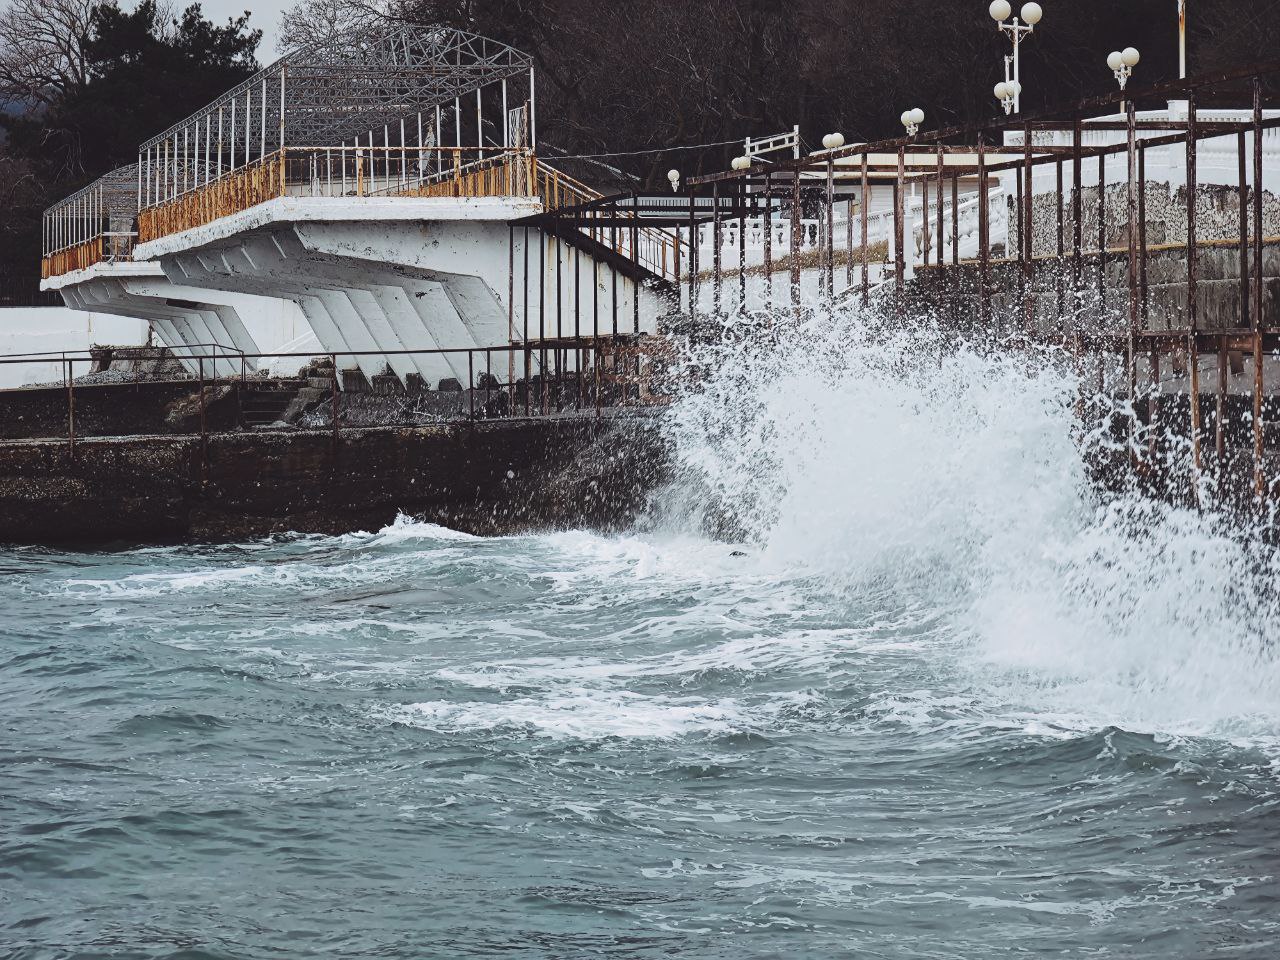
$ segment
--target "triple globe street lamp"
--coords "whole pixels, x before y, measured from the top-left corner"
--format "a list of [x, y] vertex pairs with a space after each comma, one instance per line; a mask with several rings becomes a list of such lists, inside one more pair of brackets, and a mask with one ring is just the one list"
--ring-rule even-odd
[[1112, 71], [1122, 91], [1125, 89], [1135, 66], [1140, 62], [1140, 53], [1135, 47], [1127, 47], [1121, 51], [1113, 51], [1107, 58], [1107, 65]]
[[1013, 16], [1013, 10], [1009, 0], [993, 0], [989, 7], [989, 14], [997, 23], [998, 29], [1009, 36], [1013, 47], [1013, 54], [1005, 56], [1005, 82], [996, 88], [997, 98], [1001, 100], [1007, 114], [1020, 112], [1020, 96], [1022, 89], [1020, 78], [1020, 46], [1022, 41], [1034, 31], [1035, 27], [1043, 18], [1043, 9], [1038, 2], [1028, 2], [1023, 5], [1018, 16]]

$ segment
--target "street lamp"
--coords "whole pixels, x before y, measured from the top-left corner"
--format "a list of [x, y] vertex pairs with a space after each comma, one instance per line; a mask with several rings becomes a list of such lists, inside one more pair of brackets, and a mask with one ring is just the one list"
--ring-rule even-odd
[[667, 175], [667, 178], [671, 186], [673, 193], [678, 192], [680, 183], [681, 175], [677, 169], [670, 169]]
[[1119, 84], [1121, 90], [1125, 89], [1128, 81], [1133, 73], [1133, 68], [1140, 62], [1140, 53], [1135, 47], [1128, 47], [1121, 51], [1114, 51], [1107, 57], [1107, 63]]
[[995, 96], [1001, 103], [1007, 116], [1014, 111], [1016, 99], [1021, 91], [1021, 84], [1015, 80], [999, 82], [994, 89]]
[[925, 116], [924, 111], [918, 107], [902, 112], [900, 119], [906, 130], [908, 136], [912, 137], [916, 135], [920, 126], [924, 122]]
[[731, 164], [731, 168], [735, 171], [743, 171], [749, 169], [751, 165], [751, 158], [745, 155], [741, 155], [732, 159]]
[[1179, 49], [1180, 79], [1186, 79], [1187, 75], [1186, 22], [1186, 0], [1178, 0], [1179, 30]]
[[1020, 112], [1020, 44], [1032, 32], [1043, 16], [1043, 10], [1039, 3], [1029, 2], [1022, 6], [1019, 17], [1012, 17], [1012, 8], [1008, 0], [993, 0], [989, 8], [989, 15], [996, 21], [1000, 32], [1008, 34], [1013, 46], [1013, 53], [1004, 57], [1005, 69], [1005, 82], [1015, 84], [1012, 100], [1012, 106], [1006, 105], [1006, 113]]
[[823, 148], [829, 151], [838, 149], [844, 145], [845, 139], [841, 133], [836, 132], [825, 135], [822, 140]]

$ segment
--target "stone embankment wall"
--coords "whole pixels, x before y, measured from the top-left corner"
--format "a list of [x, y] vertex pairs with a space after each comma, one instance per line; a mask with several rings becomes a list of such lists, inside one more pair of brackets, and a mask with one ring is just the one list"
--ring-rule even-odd
[[236, 540], [283, 532], [337, 533], [381, 528], [403, 513], [476, 534], [503, 534], [532, 529], [583, 526], [606, 529], [631, 525], [646, 511], [650, 492], [666, 479], [665, 448], [654, 418], [639, 410], [625, 416], [579, 416], [343, 431], [335, 449], [331, 432], [307, 431], [213, 434], [204, 447], [198, 437], [133, 437], [85, 440], [70, 448], [65, 440], [0, 441], [0, 542], [39, 543], [154, 542]]
[[[1035, 260], [1029, 285], [1020, 262], [998, 261], [990, 266], [991, 318], [1006, 332], [1029, 330], [1022, 302], [1025, 290], [1032, 300], [1031, 330], [1040, 333], [1061, 333], [1111, 331], [1128, 329], [1130, 284], [1127, 252], [1111, 251], [1106, 255], [1102, 283], [1098, 272], [1104, 261], [1096, 254], [1081, 257], [1078, 279], [1072, 258]], [[1248, 328], [1250, 323], [1241, 276], [1241, 257], [1238, 245], [1209, 242], [1199, 246], [1197, 278], [1198, 327], [1205, 331]], [[1182, 246], [1148, 252], [1145, 316], [1140, 310], [1139, 327], [1145, 330], [1181, 330], [1187, 327], [1189, 296], [1186, 249]], [[909, 298], [950, 319], [961, 328], [976, 326], [979, 315], [979, 268], [975, 263], [920, 269], [909, 289]], [[1263, 326], [1274, 329], [1280, 326], [1280, 241], [1263, 245]]]
[[[68, 434], [68, 413], [74, 403], [74, 432], [77, 437], [97, 437], [181, 433], [199, 429], [199, 387], [195, 381], [184, 381], [88, 384], [77, 382], [71, 392], [64, 386], [33, 387], [0, 391], [0, 439], [65, 438]], [[230, 429], [238, 419], [233, 388], [225, 384], [206, 386], [206, 423], [209, 430]]]
[[[1146, 238], [1149, 248], [1167, 244], [1185, 244], [1187, 237], [1186, 185], [1171, 188], [1168, 183], [1149, 181], [1146, 185], [1145, 214]], [[1204, 184], [1196, 192], [1197, 239], [1202, 242], [1231, 240], [1240, 236], [1240, 193], [1237, 187]], [[1058, 250], [1058, 205], [1056, 193], [1035, 195], [1032, 202], [1032, 240], [1034, 256], [1055, 256]], [[1127, 246], [1129, 224], [1127, 183], [1106, 186], [1104, 213], [1106, 246], [1112, 249]], [[1095, 186], [1081, 190], [1082, 218], [1082, 242], [1084, 250], [1097, 250], [1099, 234], [1099, 189]], [[1280, 197], [1263, 192], [1263, 237], [1280, 237]], [[1022, 226], [1015, 196], [1008, 196], [1009, 251], [1018, 251]], [[1072, 198], [1069, 192], [1063, 199], [1063, 244], [1067, 254], [1071, 252], [1074, 234]], [[1252, 199], [1248, 203], [1249, 229], [1252, 230]]]

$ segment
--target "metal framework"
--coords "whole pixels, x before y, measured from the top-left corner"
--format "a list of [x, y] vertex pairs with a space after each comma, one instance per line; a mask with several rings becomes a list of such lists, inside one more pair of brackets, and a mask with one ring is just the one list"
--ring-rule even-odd
[[[452, 28], [402, 23], [348, 32], [289, 53], [206, 106], [139, 147], [138, 205], [145, 209], [197, 190], [243, 167], [264, 163], [269, 156], [291, 148], [312, 151], [363, 147], [383, 153], [398, 149], [400, 156], [448, 146], [458, 149], [533, 147], [536, 141], [533, 58], [503, 43]], [[511, 122], [509, 80], [528, 77], [518, 105], [528, 111], [522, 125]], [[484, 114], [487, 99], [491, 116], [501, 110], [501, 119], [486, 136]], [[527, 139], [523, 144], [510, 142], [516, 131]]]
[[136, 234], [138, 165], [131, 164], [116, 169], [48, 208], [42, 216], [43, 246], [42, 278], [46, 278], [89, 266], [96, 262], [128, 258]]

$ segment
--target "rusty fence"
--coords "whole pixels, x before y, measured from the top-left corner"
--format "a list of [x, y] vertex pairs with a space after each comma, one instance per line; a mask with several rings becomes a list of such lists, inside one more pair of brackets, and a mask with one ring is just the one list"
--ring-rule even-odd
[[[1189, 452], [1191, 487], [1248, 459], [1251, 492], [1260, 500], [1276, 494], [1268, 452], [1280, 448], [1275, 402], [1280, 390], [1280, 112], [1265, 103], [1280, 85], [1280, 62], [1113, 93], [975, 127], [934, 130], [693, 178], [680, 194], [690, 251], [681, 279], [681, 311], [689, 318], [733, 307], [725, 291], [740, 283], [739, 310], [747, 304], [747, 278], [754, 270], [766, 279], [758, 306], [802, 312], [812, 291], [835, 301], [877, 302], [902, 315], [923, 307], [968, 337], [1010, 345], [1042, 344], [1065, 347], [1092, 384], [1128, 405], [1151, 437], [1176, 408]], [[747, 243], [754, 221], [764, 245], [749, 266]], [[663, 197], [663, 222], [676, 226], [682, 214]], [[691, 242], [700, 231], [710, 231], [710, 243]], [[774, 275], [782, 288], [781, 304], [774, 301]], [[779, 236], [790, 242], [778, 257]]]
[[[343, 429], [416, 425], [555, 416], [601, 416], [608, 411], [664, 405], [670, 401], [668, 375], [671, 347], [655, 338], [624, 336], [583, 336], [499, 346], [425, 350], [252, 354], [215, 344], [184, 345], [182, 355], [165, 348], [129, 348], [129, 360], [173, 359], [193, 371], [185, 376], [144, 377], [120, 381], [88, 382], [76, 369], [102, 360], [86, 351], [0, 355], [0, 365], [55, 364], [61, 371], [60, 384], [66, 395], [65, 440], [69, 456], [85, 438], [77, 433], [77, 393], [89, 388], [109, 389], [153, 382], [188, 384], [195, 389], [198, 419], [193, 429], [168, 432], [199, 436], [203, 464], [211, 432], [210, 405], [226, 400], [220, 419], [226, 429], [249, 430], [248, 405], [264, 392], [294, 397], [307, 386], [313, 393], [300, 410], [301, 423], [279, 425], [281, 429], [328, 430], [336, 451]], [[433, 391], [421, 377], [400, 377], [391, 371], [391, 361], [402, 359], [434, 364], [450, 373]], [[277, 365], [295, 359], [301, 364], [298, 376], [269, 376], [252, 368], [255, 361], [268, 360]], [[368, 378], [360, 371], [368, 359], [385, 365], [383, 373]], [[214, 376], [216, 364], [239, 366], [238, 376]], [[368, 401], [362, 411], [360, 397]]]

